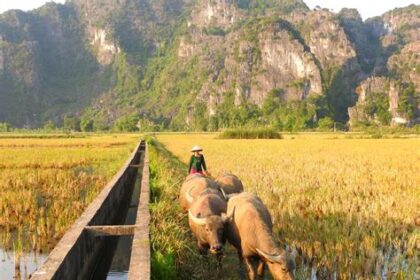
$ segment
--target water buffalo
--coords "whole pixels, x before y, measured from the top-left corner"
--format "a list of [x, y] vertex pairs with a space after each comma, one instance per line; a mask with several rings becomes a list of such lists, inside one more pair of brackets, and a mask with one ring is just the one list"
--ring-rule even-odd
[[216, 178], [216, 182], [219, 186], [223, 190], [227, 197], [231, 197], [228, 195], [232, 194], [235, 194], [240, 193], [244, 191], [244, 189], [243, 185], [241, 181], [236, 175], [232, 174], [224, 174]]
[[249, 279], [253, 280], [259, 277], [263, 278], [265, 267], [267, 265], [271, 274], [275, 280], [293, 279], [294, 261], [286, 255], [286, 252], [278, 247], [274, 241], [272, 235], [272, 222], [271, 217], [266, 207], [260, 199], [255, 195], [248, 193], [241, 193], [231, 198], [228, 202], [228, 209], [227, 213], [234, 213], [232, 220], [226, 226], [226, 232], [228, 241], [238, 250], [238, 255], [241, 263], [245, 262]]
[[224, 225], [230, 218], [225, 215], [227, 208], [227, 202], [217, 194], [211, 193], [207, 193], [199, 196], [188, 211], [189, 215], [189, 223], [191, 230], [197, 241], [197, 245], [200, 253], [206, 255], [209, 251], [217, 256], [218, 260], [218, 267], [220, 269], [222, 253], [222, 249], [225, 242], [224, 231]]
[[187, 181], [194, 178], [201, 177], [206, 177], [205, 175], [198, 173], [195, 173], [187, 175], [186, 179], [184, 180]]
[[194, 176], [184, 182], [181, 187], [179, 198], [179, 202], [182, 208], [185, 212], [189, 209], [194, 201], [198, 196], [202, 192], [208, 188], [213, 189], [223, 195], [220, 190], [219, 185], [211, 179], [201, 176]]

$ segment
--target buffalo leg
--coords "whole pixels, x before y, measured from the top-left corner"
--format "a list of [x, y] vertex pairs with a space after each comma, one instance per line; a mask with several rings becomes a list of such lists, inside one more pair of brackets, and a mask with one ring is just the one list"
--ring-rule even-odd
[[239, 271], [240, 279], [242, 280], [246, 278], [244, 268], [244, 263], [242, 253], [241, 251], [238, 251], [239, 267]]
[[245, 265], [247, 269], [248, 275], [248, 279], [251, 280], [255, 280], [256, 278], [256, 273], [252, 259], [253, 258], [247, 257], [245, 257], [244, 260]]
[[261, 260], [259, 260], [257, 271], [257, 273], [260, 279], [264, 279], [265, 265], [265, 263]]
[[223, 255], [224, 254], [220, 253], [216, 255], [217, 261], [217, 272], [220, 273], [222, 268], [222, 263]]
[[210, 266], [209, 258], [208, 253], [208, 246], [207, 248], [206, 244], [202, 244], [201, 242], [197, 241], [197, 244], [198, 250], [203, 259], [203, 260], [206, 264], [207, 268], [207, 270], [211, 269]]

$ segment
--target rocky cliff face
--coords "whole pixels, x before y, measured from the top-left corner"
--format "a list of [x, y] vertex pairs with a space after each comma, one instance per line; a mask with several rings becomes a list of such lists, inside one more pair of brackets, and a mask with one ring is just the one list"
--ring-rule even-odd
[[368, 104], [369, 102], [373, 102], [374, 95], [378, 95], [385, 100], [385, 109], [389, 114], [389, 118], [392, 125], [406, 125], [409, 121], [407, 117], [399, 113], [398, 109], [401, 92], [402, 90], [400, 85], [397, 81], [382, 77], [373, 77], [363, 81], [357, 89], [358, 97], [358, 102], [356, 106], [349, 109], [350, 123], [351, 121], [352, 126], [354, 121], [363, 121], [376, 122], [380, 123], [377, 112], [372, 112], [371, 108], [373, 104]]
[[[325, 9], [316, 9], [318, 10], [307, 12], [295, 12], [290, 15], [289, 19], [299, 32], [320, 66], [323, 80], [323, 92], [330, 104], [333, 116], [338, 121], [345, 122], [347, 119], [346, 108], [354, 105], [356, 100], [355, 91], [356, 85], [363, 79], [365, 75], [362, 69], [358, 58], [357, 45], [353, 43], [351, 33], [342, 20], [341, 16], [333, 13]], [[358, 13], [354, 15], [361, 21], [360, 17]]]
[[[362, 82], [359, 87], [359, 94], [358, 101], [355, 107], [349, 110], [350, 118], [351, 123], [371, 119], [361, 112], [365, 108], [366, 98], [369, 94], [381, 92], [387, 95], [387, 99], [389, 103], [390, 121], [391, 125], [408, 124], [413, 124], [417, 123], [420, 116], [419, 92], [420, 86], [420, 33], [418, 28], [420, 25], [420, 7], [413, 5], [406, 8], [396, 9], [387, 13], [382, 16], [367, 21], [365, 31], [371, 39], [379, 44], [371, 44], [377, 47], [379, 54], [371, 57], [375, 58], [373, 68], [368, 79]], [[410, 110], [402, 111], [400, 110], [408, 106]]]
[[[413, 84], [417, 97], [419, 85], [419, 6], [395, 10], [380, 17], [363, 22], [356, 10], [346, 9], [337, 14], [322, 9], [310, 11], [301, 0], [264, 1], [242, 0], [140, 0], [73, 0], [64, 5], [50, 4], [30, 13], [10, 12], [0, 15], [0, 121], [10, 122], [14, 125], [32, 127], [41, 125], [45, 120], [52, 119], [59, 125], [64, 115], [76, 115], [86, 119], [99, 120], [106, 125], [127, 114], [134, 114], [146, 120], [182, 129], [183, 125], [190, 125], [198, 115], [205, 119], [216, 115], [220, 107], [233, 97], [233, 105], [239, 107], [251, 105], [261, 109], [269, 93], [275, 91], [283, 102], [304, 102], [318, 100], [327, 107], [322, 114], [329, 114], [338, 121], [348, 121], [348, 108], [355, 106], [350, 112], [351, 121], [373, 118], [355, 113], [371, 92], [383, 92], [389, 99], [392, 118], [404, 118], [409, 122], [416, 114], [401, 114], [401, 108], [414, 107], [406, 102], [409, 85]], [[376, 84], [387, 80], [390, 88], [376, 88]], [[406, 105], [397, 108], [401, 95]]]
[[16, 44], [0, 41], [0, 51], [1, 57], [0, 61], [2, 66], [0, 71], [3, 94], [0, 95], [0, 103], [5, 105], [3, 110], [0, 110], [0, 118], [8, 119], [13, 117], [15, 112], [23, 112], [17, 116], [19, 122], [30, 122], [33, 116], [37, 112], [33, 109], [36, 108], [40, 102], [40, 83], [39, 68], [40, 52], [38, 43], [33, 41], [27, 41]]
[[240, 9], [236, 6], [232, 0], [206, 0], [204, 1], [198, 1], [198, 3], [191, 14], [191, 19], [190, 23], [200, 28], [209, 28], [213, 27], [220, 28], [225, 30], [241, 20], [245, 17], [244, 11]]
[[[297, 9], [290, 15], [281, 15], [271, 10], [269, 16], [250, 16], [231, 1], [203, 1], [188, 21], [187, 35], [181, 38], [177, 55], [184, 60], [199, 58], [204, 68], [210, 73], [200, 90], [197, 99], [209, 105], [209, 114], [212, 115], [223, 101], [226, 91], [235, 94], [234, 103], [238, 106], [247, 102], [261, 106], [268, 92], [275, 90], [281, 91], [283, 100], [305, 100], [309, 97], [326, 95], [324, 89], [330, 87], [339, 71], [346, 81], [341, 83], [340, 92], [331, 92], [331, 99], [349, 99], [354, 104], [351, 94], [355, 87], [353, 82], [359, 80], [360, 67], [356, 58], [356, 52], [343, 29], [333, 13], [326, 11], [308, 11], [304, 9]], [[218, 16], [214, 15], [218, 10]]]
[[[183, 40], [180, 46], [182, 54], [189, 53], [190, 57], [199, 56], [205, 56], [205, 54], [195, 53], [191, 50], [202, 44], [206, 44], [210, 42], [217, 42], [218, 47], [219, 61], [213, 61], [204, 67], [210, 66], [210, 76], [205, 82], [199, 93], [198, 98], [202, 101], [210, 104], [209, 112], [214, 112], [218, 104], [222, 103], [225, 92], [232, 92], [235, 96], [235, 105], [239, 106], [245, 102], [261, 105], [267, 93], [274, 89], [281, 89], [284, 100], [302, 100], [311, 95], [320, 95], [322, 91], [321, 73], [312, 54], [305, 50], [305, 46], [291, 35], [289, 30], [284, 25], [283, 20], [272, 20], [267, 22], [257, 21], [250, 23], [237, 31], [222, 36], [212, 35], [200, 35], [197, 41], [191, 41], [187, 47]], [[208, 55], [209, 60], [217, 57], [217, 53]]]
[[85, 46], [82, 28], [78, 26], [78, 18], [73, 10], [63, 5], [49, 4], [33, 12], [27, 13], [16, 11], [8, 12], [0, 16], [1, 49], [3, 70], [0, 76], [0, 120], [12, 123], [13, 125], [30, 127], [37, 126], [47, 119], [60, 120], [60, 114], [77, 112], [88, 106], [91, 97], [99, 96], [101, 89], [94, 90], [92, 81], [96, 78], [97, 64], [96, 60]]
[[92, 28], [92, 39], [90, 43], [97, 58], [98, 62], [104, 65], [108, 65], [111, 64], [116, 55], [120, 53], [121, 51], [120, 47], [114, 42], [110, 40], [106, 30], [98, 28]]
[[1, 45], [0, 50], [0, 75], [3, 74], [4, 68], [4, 56], [3, 45], [2, 47], [3, 43], [3, 40], [1, 36], [0, 37], [0, 47]]
[[323, 68], [338, 66], [342, 66], [356, 57], [356, 52], [349, 39], [347, 34], [340, 24], [337, 15], [327, 10], [316, 10], [318, 11], [304, 12], [295, 12], [289, 17], [291, 22], [295, 24], [301, 33], [301, 34], [311, 51], [317, 58]]

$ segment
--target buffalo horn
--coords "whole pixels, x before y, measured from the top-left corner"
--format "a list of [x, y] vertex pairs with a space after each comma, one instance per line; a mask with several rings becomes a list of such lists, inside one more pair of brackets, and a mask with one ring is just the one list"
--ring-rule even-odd
[[187, 202], [191, 204], [194, 200], [194, 198], [191, 194], [192, 189], [196, 186], [192, 186], [192, 187], [188, 189], [186, 196], [186, 198]]
[[281, 255], [274, 255], [268, 254], [263, 252], [257, 248], [256, 249], [257, 253], [266, 259], [273, 263], [279, 263], [284, 262], [284, 257]]
[[192, 221], [194, 224], [201, 225], [205, 225], [206, 223], [206, 218], [198, 218], [194, 216], [191, 212], [191, 210], [189, 210], [188, 213], [189, 213], [189, 217]]
[[227, 196], [225, 192], [222, 187], [219, 187], [220, 190], [225, 200], [227, 200]]

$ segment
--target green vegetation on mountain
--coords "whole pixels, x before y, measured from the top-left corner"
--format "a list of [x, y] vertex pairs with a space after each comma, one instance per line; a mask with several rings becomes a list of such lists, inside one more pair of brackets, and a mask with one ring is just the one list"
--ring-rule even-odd
[[[349, 109], [362, 102], [356, 93], [367, 77], [385, 77], [403, 85], [392, 92], [399, 108], [390, 110], [388, 105], [391, 95], [384, 92], [381, 96], [367, 92], [364, 113], [386, 126], [392, 123], [394, 118], [405, 118], [410, 126], [419, 120], [419, 75], [415, 25], [419, 22], [418, 5], [394, 10], [380, 17], [363, 22], [356, 10], [346, 9], [337, 14], [324, 10], [310, 11], [302, 0], [239, 0], [231, 1], [189, 0], [91, 1], [88, 6], [83, 0], [73, 0], [63, 5], [51, 3], [31, 12], [8, 11], [0, 16], [0, 122], [16, 127], [61, 127], [68, 131], [196, 130], [213, 130], [249, 126], [269, 126], [292, 131], [319, 127], [326, 130], [335, 122], [346, 124], [349, 120]], [[390, 30], [391, 16], [395, 19]]]
[[365, 112], [368, 116], [372, 117], [376, 116], [381, 124], [388, 124], [391, 120], [392, 116], [388, 110], [388, 100], [387, 96], [383, 93], [373, 93], [367, 98], [366, 103]]
[[411, 84], [406, 85], [402, 91], [402, 93], [399, 98], [400, 98], [398, 110], [399, 113], [405, 115], [409, 118], [411, 119], [415, 117], [417, 108], [418, 108], [420, 100], [420, 97], [418, 92], [416, 92], [416, 89], [413, 83], [409, 83]]

